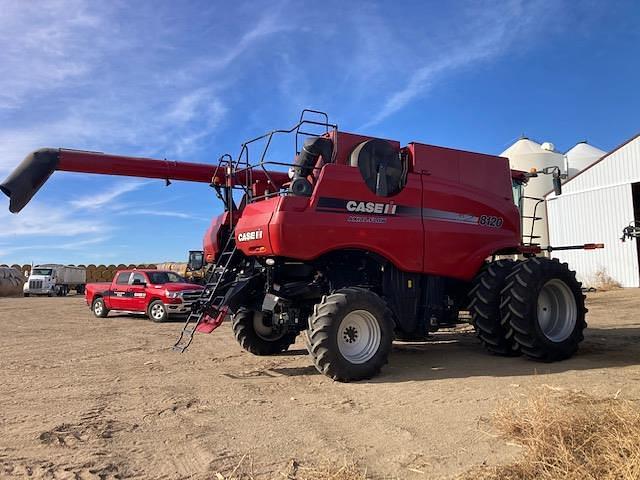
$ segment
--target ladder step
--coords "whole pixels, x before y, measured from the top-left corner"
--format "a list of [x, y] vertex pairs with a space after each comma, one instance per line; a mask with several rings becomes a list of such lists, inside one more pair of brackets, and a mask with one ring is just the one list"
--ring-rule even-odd
[[205, 288], [198, 299], [203, 308], [197, 312], [190, 312], [186, 320], [177, 342], [173, 346], [171, 350], [182, 353], [187, 349], [193, 340], [196, 332], [203, 320], [205, 314], [204, 311], [213, 307], [213, 310], [219, 312], [225, 297], [224, 295], [219, 295], [219, 290], [232, 262], [233, 257], [237, 250], [232, 241], [234, 237], [234, 228], [230, 233], [230, 238], [224, 250], [221, 252], [215, 265], [209, 268], [207, 272]]

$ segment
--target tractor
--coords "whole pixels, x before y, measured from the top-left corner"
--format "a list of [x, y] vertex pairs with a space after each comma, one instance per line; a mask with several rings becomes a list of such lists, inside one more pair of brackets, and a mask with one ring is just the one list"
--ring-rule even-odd
[[[32, 152], [0, 186], [10, 200], [10, 212], [20, 211], [55, 170], [152, 178], [209, 183], [224, 206], [224, 212], [213, 220], [204, 237], [204, 255], [195, 251], [189, 261], [191, 270], [206, 268], [204, 292], [194, 304], [174, 349], [184, 353], [197, 332], [210, 333], [230, 315], [233, 333], [240, 346], [255, 355], [273, 355], [286, 351], [301, 333], [313, 363], [318, 371], [337, 381], [353, 381], [373, 378], [388, 361], [394, 339], [422, 339], [438, 329], [462, 323], [460, 311], [469, 312], [480, 342], [493, 354], [508, 356], [523, 355], [537, 361], [549, 362], [567, 359], [577, 351], [585, 326], [585, 298], [573, 270], [545, 254], [553, 248], [522, 240], [521, 205], [524, 187], [534, 173], [512, 171], [506, 158], [419, 143], [401, 145], [398, 141], [339, 131], [323, 112], [304, 110], [294, 128], [273, 131], [242, 144], [238, 157], [223, 155], [215, 165], [119, 156], [94, 152], [47, 148]], [[271, 159], [270, 147], [278, 136], [292, 137], [293, 149], [290, 158]], [[597, 248], [594, 244], [562, 248]]]

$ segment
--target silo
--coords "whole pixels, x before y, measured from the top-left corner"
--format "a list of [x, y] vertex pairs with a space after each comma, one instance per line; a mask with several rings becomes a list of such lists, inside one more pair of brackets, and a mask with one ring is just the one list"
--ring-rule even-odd
[[[523, 136], [511, 146], [501, 153], [501, 156], [508, 158], [512, 169], [524, 171], [529, 171], [534, 168], [541, 172], [544, 168], [556, 166], [560, 168], [561, 172], [565, 174], [564, 156], [556, 151], [554, 145], [548, 141], [540, 144]], [[530, 217], [536, 216], [542, 218], [533, 222], [532, 218], [523, 218], [522, 227], [524, 243], [536, 243], [544, 247], [548, 245], [547, 213], [544, 202], [540, 202], [536, 208], [537, 201], [529, 198], [522, 199], [522, 215]], [[541, 175], [530, 179], [524, 191], [524, 196], [541, 199], [553, 189], [552, 175]], [[530, 238], [531, 233], [537, 238]]]
[[567, 151], [565, 155], [567, 159], [568, 169], [568, 178], [572, 178], [578, 173], [591, 165], [596, 161], [606, 154], [606, 152], [589, 144], [585, 141], [583, 141], [578, 143], [568, 151]]

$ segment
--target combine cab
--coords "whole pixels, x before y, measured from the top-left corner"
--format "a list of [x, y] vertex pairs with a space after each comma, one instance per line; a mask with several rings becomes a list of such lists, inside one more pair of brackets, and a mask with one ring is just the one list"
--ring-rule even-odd
[[[196, 331], [211, 332], [230, 314], [235, 338], [244, 349], [256, 355], [276, 354], [287, 349], [301, 332], [317, 370], [338, 381], [367, 379], [376, 375], [387, 361], [393, 338], [421, 338], [440, 328], [457, 324], [460, 310], [469, 310], [480, 340], [492, 353], [509, 356], [522, 354], [539, 361], [563, 360], [574, 354], [583, 338], [586, 311], [580, 285], [568, 266], [540, 255], [541, 246], [522, 242], [521, 218], [513, 195], [527, 183], [528, 174], [510, 171], [506, 158], [416, 143], [401, 146], [400, 142], [339, 131], [322, 112], [304, 111], [296, 127], [274, 131], [243, 144], [236, 160], [225, 154], [217, 167], [62, 150], [42, 150], [30, 155], [0, 187], [11, 199], [11, 211], [20, 210], [54, 170], [75, 171], [209, 182], [225, 208], [206, 233], [201, 264], [194, 258], [191, 268], [206, 268], [203, 294], [193, 307], [174, 349], [183, 352], [190, 344]], [[290, 134], [294, 144], [291, 161], [269, 159], [274, 138]]]

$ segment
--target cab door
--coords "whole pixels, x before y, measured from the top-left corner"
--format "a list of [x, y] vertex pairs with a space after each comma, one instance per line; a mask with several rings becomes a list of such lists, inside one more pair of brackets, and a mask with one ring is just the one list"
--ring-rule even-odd
[[129, 279], [132, 272], [127, 271], [123, 272], [119, 272], [116, 276], [112, 284], [112, 291], [109, 300], [110, 308], [116, 310], [128, 310], [130, 309], [127, 296], [129, 285]]
[[127, 291], [128, 300], [130, 305], [130, 310], [144, 312], [146, 309], [146, 288], [148, 281], [148, 279], [144, 273], [140, 272], [133, 272], [129, 280], [129, 288]]

